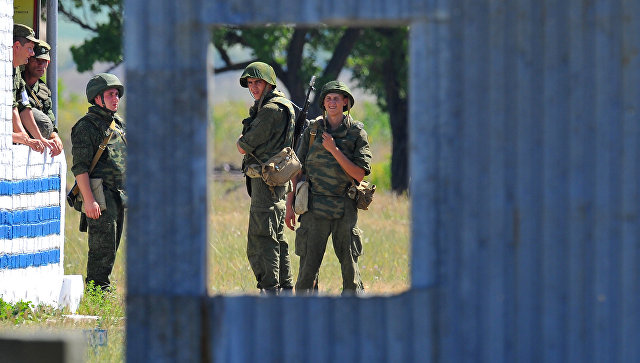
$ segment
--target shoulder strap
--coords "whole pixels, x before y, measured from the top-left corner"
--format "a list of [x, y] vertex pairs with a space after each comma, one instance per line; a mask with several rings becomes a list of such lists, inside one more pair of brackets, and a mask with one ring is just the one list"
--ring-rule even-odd
[[[275, 103], [284, 107], [288, 111], [289, 117], [285, 131], [285, 135], [284, 140], [285, 144], [289, 138], [290, 130], [292, 124], [295, 124], [295, 111], [292, 105], [291, 101], [284, 97], [280, 96], [275, 96], [267, 101], [267, 103]], [[293, 138], [293, 134], [291, 134], [291, 138]]]
[[[99, 146], [90, 165], [89, 171], [88, 172], [89, 176], [90, 176], [96, 165], [112, 136], [115, 130], [116, 125], [114, 120], [111, 124], [109, 128], [111, 131], [107, 137], [103, 141]], [[76, 181], [74, 185], [68, 194], [67, 198], [70, 206], [73, 206], [71, 199], [74, 199], [78, 195], [80, 191]]]
[[89, 175], [91, 174], [102, 154], [106, 148], [106, 147], [112, 136], [116, 130], [116, 129], [115, 119], [110, 125], [109, 129], [111, 130], [108, 135], [98, 147], [98, 149], [95, 154], [89, 169]]

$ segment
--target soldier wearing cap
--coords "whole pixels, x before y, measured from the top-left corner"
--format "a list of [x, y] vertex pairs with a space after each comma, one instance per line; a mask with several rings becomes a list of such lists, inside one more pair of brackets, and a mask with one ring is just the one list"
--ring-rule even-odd
[[52, 150], [52, 156], [58, 155], [61, 152], [63, 145], [54, 123], [55, 119], [52, 106], [51, 93], [46, 84], [41, 78], [46, 71], [50, 61], [50, 57], [49, 53], [51, 48], [48, 43], [42, 40], [38, 40], [35, 44], [34, 50], [35, 56], [30, 57], [22, 73], [22, 77], [26, 83], [25, 87], [36, 123], [41, 133], [45, 138], [53, 141], [58, 147], [56, 151]]
[[[323, 86], [319, 99], [323, 114], [311, 122], [308, 128], [303, 133], [296, 153], [303, 164], [303, 169], [300, 174], [293, 178], [294, 190], [303, 172], [310, 183], [309, 210], [299, 217], [300, 227], [296, 230], [295, 251], [300, 258], [300, 266], [295, 288], [297, 294], [310, 293], [317, 288], [318, 275], [329, 236], [331, 235], [335, 252], [340, 263], [343, 283], [343, 294], [363, 293], [364, 289], [357, 262], [362, 252], [362, 232], [357, 226], [358, 213], [355, 201], [347, 196], [352, 178], [359, 182], [370, 173], [371, 154], [367, 135], [362, 123], [354, 120], [350, 115], [350, 108], [355, 102], [350, 90], [343, 82], [331, 81]], [[290, 193], [287, 199], [286, 212], [286, 225], [293, 230], [296, 224], [295, 216], [292, 205], [294, 193]]]
[[[59, 154], [59, 147], [53, 141], [45, 139], [42, 135], [35, 121], [27, 94], [24, 81], [19, 70], [19, 66], [27, 63], [29, 58], [34, 55], [34, 45], [38, 41], [33, 30], [28, 26], [21, 24], [14, 24], [13, 35], [14, 42], [12, 47], [13, 53], [13, 107], [12, 112], [13, 132], [12, 136], [13, 142], [25, 144], [34, 150], [40, 152], [44, 152], [45, 147], [50, 148], [53, 153]], [[27, 129], [34, 138], [30, 138]]]
[[240, 78], [240, 85], [248, 90], [255, 101], [249, 112], [249, 117], [243, 120], [243, 131], [237, 142], [238, 151], [243, 155], [243, 170], [247, 178], [247, 188], [251, 197], [247, 243], [247, 256], [257, 281], [257, 286], [262, 293], [271, 294], [293, 290], [287, 239], [284, 237], [285, 193], [290, 185], [269, 187], [260, 176], [260, 163], [257, 158], [263, 163], [287, 146], [292, 147], [295, 112], [291, 103], [282, 92], [276, 89], [276, 77], [272, 66], [262, 62], [253, 62], [246, 67]]
[[[86, 115], [76, 122], [71, 131], [72, 151], [72, 163], [71, 170], [74, 175], [81, 194], [82, 206], [74, 207], [82, 212], [80, 226], [81, 231], [88, 231], [88, 253], [86, 283], [107, 290], [110, 286], [109, 276], [113, 268], [123, 229], [126, 204], [125, 181], [125, 161], [126, 155], [125, 122], [116, 114], [120, 99], [124, 93], [124, 86], [115, 75], [107, 73], [99, 73], [89, 80], [86, 87], [86, 96], [90, 106]], [[111, 136], [90, 175], [89, 174], [93, 159], [107, 135]]]

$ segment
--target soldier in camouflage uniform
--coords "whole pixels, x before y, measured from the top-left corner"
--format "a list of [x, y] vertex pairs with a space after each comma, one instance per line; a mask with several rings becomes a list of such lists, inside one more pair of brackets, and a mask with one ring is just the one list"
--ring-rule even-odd
[[[76, 122], [71, 132], [73, 164], [71, 170], [75, 176], [84, 204], [84, 212], [81, 216], [81, 230], [85, 231], [88, 226], [88, 243], [89, 247], [86, 282], [93, 281], [94, 285], [106, 289], [110, 286], [109, 276], [112, 270], [122, 234], [126, 203], [126, 195], [124, 191], [125, 179], [125, 164], [126, 150], [125, 125], [123, 121], [116, 113], [120, 98], [124, 93], [124, 88], [117, 76], [107, 73], [99, 73], [88, 82], [86, 89], [87, 100], [91, 104], [86, 115]], [[115, 131], [90, 176], [88, 174], [92, 160], [100, 145], [111, 131], [109, 126], [115, 121]], [[90, 179], [102, 179], [102, 189], [105, 199], [106, 209], [102, 209], [96, 200], [90, 184]]]
[[[357, 210], [355, 201], [346, 195], [352, 178], [359, 182], [370, 173], [371, 154], [367, 135], [362, 123], [352, 119], [349, 111], [354, 102], [351, 91], [343, 82], [332, 81], [324, 85], [320, 94], [320, 104], [325, 113], [313, 121], [303, 134], [296, 152], [303, 165], [303, 169], [299, 175], [293, 178], [294, 190], [302, 173], [306, 175], [310, 183], [309, 210], [299, 217], [300, 227], [296, 230], [295, 251], [300, 258], [300, 268], [295, 287], [297, 294], [309, 293], [317, 288], [318, 274], [325, 251], [329, 235], [331, 235], [334, 249], [340, 263], [343, 282], [343, 294], [352, 294], [365, 292], [357, 263], [362, 251], [362, 232], [357, 226]], [[293, 230], [296, 223], [292, 205], [294, 193], [290, 193], [287, 199], [286, 212], [286, 225]], [[315, 133], [313, 144], [309, 146], [312, 132]]]
[[57, 155], [63, 150], [63, 145], [54, 123], [55, 119], [52, 106], [51, 93], [46, 84], [41, 78], [46, 71], [50, 60], [49, 52], [51, 48], [48, 43], [38, 40], [35, 44], [34, 50], [35, 56], [30, 57], [22, 73], [22, 77], [26, 84], [25, 86], [34, 117], [36, 123], [43, 137], [52, 141], [59, 147], [51, 151], [52, 157]]
[[254, 62], [247, 66], [240, 78], [240, 86], [248, 88], [255, 101], [249, 111], [250, 117], [243, 120], [243, 130], [236, 147], [243, 156], [243, 170], [247, 178], [247, 189], [251, 198], [248, 232], [247, 256], [257, 280], [257, 286], [263, 293], [275, 294], [282, 290], [292, 290], [292, 282], [288, 245], [284, 235], [285, 193], [290, 185], [270, 187], [260, 178], [260, 164], [257, 159], [264, 163], [283, 148], [292, 145], [295, 114], [291, 102], [285, 98], [283, 93], [276, 89], [276, 76], [272, 67], [262, 62]]
[[[53, 148], [53, 143], [43, 138], [39, 131], [32, 114], [25, 87], [25, 83], [21, 76], [19, 67], [27, 63], [29, 58], [34, 55], [34, 45], [38, 41], [33, 30], [28, 26], [21, 24], [14, 24], [13, 33], [13, 43], [12, 47], [13, 57], [12, 61], [13, 65], [13, 91], [12, 120], [13, 128], [12, 139], [13, 143], [25, 144], [34, 150], [42, 153], [46, 147]], [[25, 127], [37, 138], [34, 139], [29, 137]]]

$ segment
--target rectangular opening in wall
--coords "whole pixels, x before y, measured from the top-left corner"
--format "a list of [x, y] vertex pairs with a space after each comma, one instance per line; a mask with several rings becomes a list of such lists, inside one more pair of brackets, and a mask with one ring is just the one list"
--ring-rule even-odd
[[[208, 150], [209, 156], [209, 206], [208, 269], [207, 283], [209, 294], [259, 294], [258, 281], [259, 267], [251, 265], [247, 254], [251, 199], [248, 194], [242, 167], [243, 156], [238, 149], [237, 142], [243, 131], [243, 120], [250, 118], [250, 110], [255, 101], [249, 89], [241, 86], [240, 80], [246, 67], [256, 61], [267, 63], [276, 75], [276, 89], [293, 102], [296, 116], [305, 103], [311, 77], [316, 76], [315, 89], [310, 92], [307, 119], [314, 119], [322, 114], [320, 99], [321, 89], [328, 81], [339, 80], [348, 87], [355, 101], [349, 113], [355, 121], [361, 121], [367, 136], [371, 158], [367, 160], [367, 174], [364, 179], [376, 185], [375, 197], [368, 210], [357, 210], [356, 234], [361, 231], [362, 254], [356, 260], [366, 295], [396, 294], [409, 289], [410, 218], [408, 197], [407, 114], [408, 29], [404, 27], [358, 28], [310, 28], [299, 26], [271, 26], [259, 28], [220, 27], [212, 30], [209, 71], [209, 102], [213, 110], [210, 119]], [[341, 269], [333, 244], [333, 237], [329, 235], [319, 271], [318, 290], [319, 295], [340, 295], [343, 289]], [[305, 244], [299, 238], [296, 252], [296, 233], [285, 226], [280, 226], [283, 230], [283, 238], [287, 243], [291, 277], [278, 276], [279, 283], [289, 281], [292, 286], [299, 280], [300, 260]], [[255, 223], [274, 233], [274, 224], [265, 222], [269, 211], [252, 213]], [[308, 229], [314, 236], [323, 232], [316, 222]], [[296, 217], [296, 229], [306, 222]], [[333, 220], [337, 226], [344, 216]], [[252, 140], [243, 140], [241, 144], [251, 144]]]

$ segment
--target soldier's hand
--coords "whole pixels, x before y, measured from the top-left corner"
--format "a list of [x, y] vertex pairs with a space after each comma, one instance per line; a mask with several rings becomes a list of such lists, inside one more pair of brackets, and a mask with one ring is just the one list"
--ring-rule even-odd
[[51, 135], [51, 140], [49, 140], [53, 143], [54, 147], [51, 149], [51, 153], [50, 153], [52, 157], [58, 155], [62, 152], [63, 146], [62, 142], [60, 138], [57, 134], [58, 133], [53, 132]]
[[30, 138], [27, 136], [25, 141], [24, 143], [31, 148], [31, 149], [40, 153], [43, 153], [45, 148], [44, 144], [39, 140]]
[[95, 201], [91, 202], [93, 203], [86, 203], [85, 208], [85, 213], [88, 218], [94, 219], [98, 219], [101, 215], [100, 207], [98, 203]]
[[285, 222], [288, 228], [292, 230], [295, 230], [296, 222], [296, 216], [293, 209], [292, 205], [289, 203], [286, 204], [286, 209]]
[[39, 140], [43, 143], [43, 145], [46, 147], [52, 150], [54, 149], [55, 145], [55, 143], [51, 140], [43, 138]]
[[323, 139], [322, 144], [323, 146], [327, 151], [332, 152], [336, 147], [335, 141], [332, 136], [328, 133], [327, 132], [323, 132], [322, 137]]

